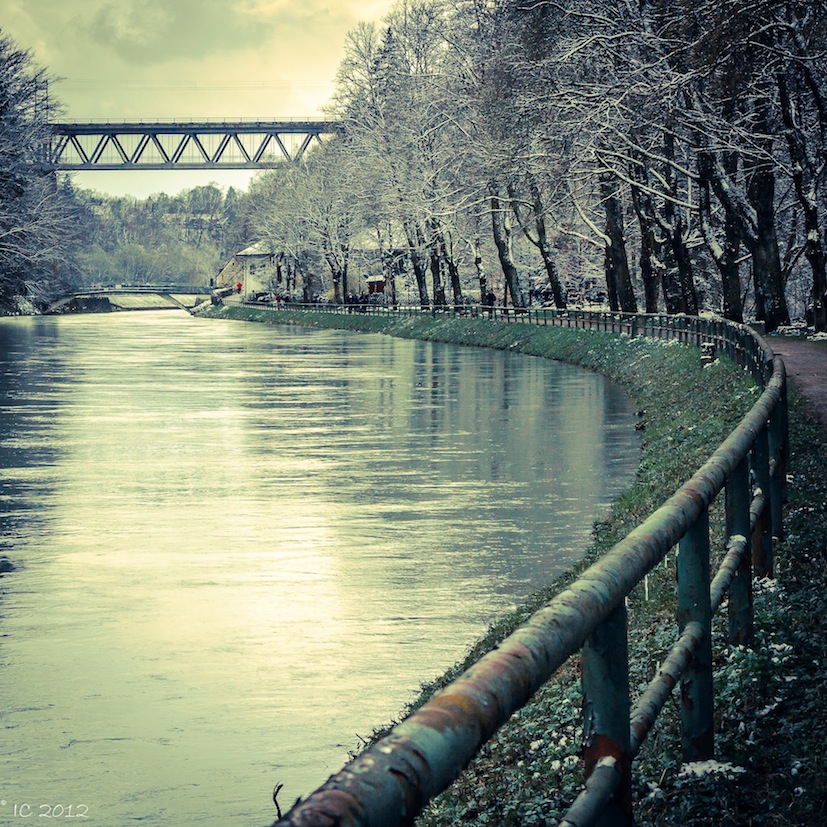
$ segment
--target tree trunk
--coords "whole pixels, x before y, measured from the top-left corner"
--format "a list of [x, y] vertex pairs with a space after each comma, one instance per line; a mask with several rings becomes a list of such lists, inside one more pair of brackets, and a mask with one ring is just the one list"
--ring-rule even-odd
[[775, 176], [770, 163], [762, 160], [753, 173], [749, 181], [748, 194], [757, 216], [756, 235], [745, 241], [750, 251], [753, 262], [753, 275], [756, 293], [756, 308], [760, 313], [759, 318], [765, 322], [767, 332], [771, 332], [790, 321], [784, 290], [783, 277], [775, 223]]
[[[451, 288], [453, 304], [456, 306], [463, 304], [463, 296], [458, 266], [452, 252], [449, 247], [445, 232], [439, 222], [434, 221], [434, 232], [437, 245], [444, 268], [447, 272]], [[443, 286], [443, 303], [444, 301], [444, 284]]]
[[604, 200], [606, 219], [606, 235], [610, 240], [606, 250], [606, 274], [607, 286], [610, 298], [614, 292], [617, 306], [612, 308], [624, 312], [637, 313], [637, 303], [634, 294], [626, 249], [622, 207], [614, 182], [606, 176], [601, 179], [601, 188]]
[[511, 295], [514, 308], [524, 308], [526, 304], [519, 281], [519, 275], [513, 259], [511, 230], [507, 210], [503, 207], [497, 186], [492, 184], [490, 188], [490, 199], [492, 215], [492, 227], [494, 240], [505, 279], [506, 289]]
[[446, 303], [443, 275], [444, 257], [444, 253], [439, 228], [438, 222], [434, 219], [431, 223], [431, 238], [428, 244], [433, 291], [433, 302], [435, 307], [444, 307]]
[[434, 240], [429, 246], [429, 257], [432, 280], [433, 298], [433, 303], [435, 307], [444, 307], [445, 303], [445, 292], [443, 287], [441, 270], [442, 262], [438, 243]]
[[428, 293], [425, 268], [422, 261], [419, 251], [419, 241], [420, 233], [411, 229], [409, 225], [405, 223], [404, 228], [408, 243], [409, 255], [414, 272], [416, 281], [420, 307], [426, 309], [430, 307], [430, 299]]
[[607, 288], [607, 294], [610, 310], [617, 313], [620, 309], [616, 280], [613, 268], [614, 266], [611, 254], [611, 245], [606, 245], [604, 252], [604, 262], [605, 276]]
[[[525, 237], [538, 249], [545, 269], [555, 305], [558, 309], [564, 309], [566, 305], [565, 293], [562, 288], [555, 260], [554, 252], [548, 241], [547, 231], [545, 221], [545, 209], [540, 190], [535, 181], [531, 180], [529, 186], [532, 197], [531, 219], [523, 215], [520, 206], [520, 201], [513, 186], [509, 185], [508, 190], [514, 215]], [[537, 238], [533, 236], [529, 222], [533, 223], [533, 228]]]
[[740, 267], [739, 263], [740, 255], [740, 243], [737, 231], [732, 218], [729, 214], [725, 214], [724, 227], [724, 248], [723, 257], [718, 266], [722, 281], [722, 291], [723, 313], [724, 318], [739, 323], [743, 323], [743, 304], [741, 292]]
[[694, 276], [690, 254], [685, 242], [683, 218], [679, 214], [673, 217], [672, 229], [670, 233], [670, 242], [677, 267], [677, 278], [680, 289], [683, 308], [684, 313], [697, 316], [699, 311], [697, 291], [694, 280]]
[[287, 295], [290, 295], [295, 287], [296, 281], [294, 268], [289, 260], [286, 265], [286, 278], [285, 282]]
[[343, 297], [347, 295], [349, 291], [348, 284], [349, 258], [349, 247], [341, 246], [342, 262], [340, 270], [340, 274], [342, 293]]
[[472, 251], [474, 258], [474, 264], [480, 292], [480, 305], [486, 305], [486, 296], [488, 291], [487, 284], [487, 279], [483, 265], [483, 260], [481, 252], [481, 244], [477, 225], [472, 243]]
[[634, 185], [631, 189], [633, 205], [639, 224], [641, 239], [640, 270], [644, 289], [645, 313], [658, 313], [658, 281], [659, 277], [658, 270], [663, 266], [659, 264], [658, 245], [656, 237], [654, 216], [650, 196]]
[[813, 282], [813, 323], [816, 331], [827, 332], [827, 270], [824, 247], [820, 226], [817, 194], [817, 178], [799, 125], [796, 121], [796, 109], [790, 95], [788, 78], [780, 72], [777, 79], [786, 140], [792, 162], [792, 174], [795, 190], [804, 218], [805, 241], [804, 254], [812, 270]]
[[299, 262], [295, 260], [295, 268], [297, 275], [300, 275], [302, 280], [302, 302], [312, 302], [314, 298], [312, 286], [307, 274], [303, 269]]
[[666, 314], [673, 315], [685, 312], [684, 296], [679, 279], [677, 264], [674, 259], [673, 248], [667, 243], [662, 250], [664, 261], [662, 273], [662, 289]]
[[445, 260], [451, 286], [453, 303], [456, 308], [464, 304], [464, 298], [462, 290], [459, 268], [453, 255], [448, 249], [443, 236], [442, 247], [445, 252]]
[[385, 293], [392, 306], [396, 306], [397, 302], [395, 275], [393, 264], [393, 256], [392, 252], [393, 242], [392, 234], [389, 229], [388, 248], [386, 246], [380, 223], [377, 222], [376, 227], [377, 239], [383, 276], [386, 284]]
[[334, 294], [334, 303], [341, 304], [343, 300], [341, 281], [341, 277], [335, 267], [328, 265], [330, 266], [333, 286]]
[[553, 251], [548, 241], [547, 231], [545, 221], [545, 211], [540, 190], [536, 183], [532, 180], [531, 189], [533, 199], [535, 228], [537, 233], [537, 246], [540, 252], [545, 268], [556, 309], [565, 309], [567, 304], [557, 269]]
[[[771, 332], [781, 325], [789, 323], [789, 314], [784, 293], [783, 275], [775, 225], [774, 205], [775, 181], [771, 158], [771, 145], [767, 145], [765, 154], [745, 158], [753, 168], [746, 181], [746, 196], [739, 190], [732, 171], [725, 167], [720, 155], [709, 153], [710, 163], [714, 170], [711, 176], [713, 190], [732, 222], [734, 230], [748, 250], [752, 259], [753, 279], [755, 290], [756, 317], [765, 322], [767, 332]], [[755, 134], [770, 135], [771, 131], [766, 110], [768, 105], [766, 101], [757, 101], [758, 115], [755, 122]]]
[[[743, 303], [741, 294], [740, 271], [739, 259], [740, 255], [740, 238], [732, 210], [724, 209], [723, 239], [719, 242], [712, 224], [711, 188], [713, 183], [714, 167], [712, 156], [706, 152], [701, 152], [698, 157], [699, 187], [699, 213], [701, 230], [708, 250], [721, 276], [722, 310], [724, 318], [737, 322], [743, 322]], [[729, 176], [734, 176], [737, 171], [738, 159], [733, 152], [724, 159], [723, 164]]]
[[[669, 184], [669, 194], [664, 200], [662, 228], [666, 234], [675, 271], [670, 289], [676, 289], [679, 295], [677, 312], [693, 315], [698, 315], [698, 302], [691, 260], [684, 236], [685, 224], [683, 215], [674, 203], [680, 196], [676, 171], [671, 163], [666, 166], [666, 178]], [[673, 162], [675, 154], [673, 133], [667, 129], [664, 133], [664, 152], [667, 159]]]
[[545, 237], [540, 237], [539, 249], [552, 293], [554, 304], [557, 309], [565, 309], [567, 305], [566, 297], [562, 287], [556, 265], [554, 254]]
[[420, 306], [425, 309], [430, 308], [430, 300], [426, 278], [426, 270], [419, 251], [415, 248], [411, 248], [410, 256], [416, 279]]

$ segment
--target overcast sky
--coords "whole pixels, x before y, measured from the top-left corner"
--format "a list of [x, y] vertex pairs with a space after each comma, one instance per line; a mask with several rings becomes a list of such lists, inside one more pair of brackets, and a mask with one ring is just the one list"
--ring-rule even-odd
[[[346, 33], [361, 20], [381, 20], [393, 4], [393, 0], [0, 0], [0, 27], [21, 47], [31, 51], [36, 63], [62, 79], [53, 86], [55, 96], [65, 104], [67, 120], [133, 120], [221, 118], [271, 119], [320, 115], [333, 90], [333, 83], [341, 58]], [[213, 181], [224, 187], [230, 184], [246, 186], [249, 172], [79, 172], [73, 177], [78, 186], [117, 194], [130, 193], [142, 198], [156, 191], [172, 192]]]

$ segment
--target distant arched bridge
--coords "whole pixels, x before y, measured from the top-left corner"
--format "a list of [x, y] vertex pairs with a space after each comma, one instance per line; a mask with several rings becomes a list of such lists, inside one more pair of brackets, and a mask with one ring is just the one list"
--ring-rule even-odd
[[335, 134], [341, 127], [340, 122], [306, 118], [279, 120], [168, 122], [62, 122], [52, 124], [53, 140], [49, 155], [51, 167], [58, 170], [156, 170], [261, 169], [272, 168], [286, 161], [299, 161], [313, 142], [321, 143], [324, 136]]
[[48, 314], [57, 314], [79, 312], [104, 312], [134, 310], [189, 309], [210, 297], [210, 287], [166, 285], [167, 286], [105, 287], [82, 291], [66, 296], [55, 302], [44, 312]]

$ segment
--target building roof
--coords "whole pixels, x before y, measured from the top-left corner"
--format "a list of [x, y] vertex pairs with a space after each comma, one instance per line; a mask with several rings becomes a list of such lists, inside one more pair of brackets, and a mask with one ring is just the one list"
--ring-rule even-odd
[[240, 257], [251, 256], [271, 256], [275, 254], [268, 242], [264, 241], [260, 241], [253, 244], [241, 251], [236, 253], [235, 255]]

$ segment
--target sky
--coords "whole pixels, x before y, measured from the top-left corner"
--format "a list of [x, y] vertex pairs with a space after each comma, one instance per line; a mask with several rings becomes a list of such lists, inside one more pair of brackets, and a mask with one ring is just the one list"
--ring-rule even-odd
[[[29, 50], [35, 63], [60, 79], [50, 89], [65, 106], [65, 119], [79, 121], [242, 119], [275, 119], [320, 116], [332, 93], [347, 34], [359, 21], [381, 21], [395, 0], [0, 0], [0, 27], [20, 48]], [[142, 199], [155, 192], [173, 193], [207, 183], [245, 188], [253, 173], [248, 171], [208, 170], [202, 171], [137, 171], [72, 173], [76, 186], [116, 195], [130, 194]]]

